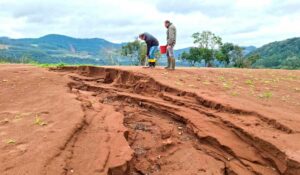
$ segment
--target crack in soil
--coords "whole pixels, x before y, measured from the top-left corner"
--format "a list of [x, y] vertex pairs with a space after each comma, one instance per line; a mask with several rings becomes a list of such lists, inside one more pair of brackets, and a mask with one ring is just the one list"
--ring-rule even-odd
[[131, 175], [144, 174], [142, 175], [193, 174], [282, 174], [290, 174], [298, 171], [299, 162], [289, 163], [293, 160], [287, 159], [286, 155], [270, 143], [249, 133], [238, 125], [238, 121], [225, 116], [234, 114], [234, 118], [249, 117], [254, 118], [260, 125], [271, 132], [278, 132], [286, 134], [292, 134], [293, 130], [274, 120], [270, 119], [256, 112], [238, 109], [205, 99], [194, 94], [163, 85], [152, 78], [143, 75], [115, 69], [94, 67], [82, 67], [76, 68], [69, 67], [61, 70], [75, 73], [70, 77], [73, 81], [69, 83], [69, 88], [80, 94], [88, 93], [87, 100], [96, 99], [97, 103], [113, 107], [115, 111], [124, 115], [124, 124], [128, 130], [124, 135], [135, 155], [126, 166], [122, 166], [123, 172], [119, 171], [120, 167], [109, 169], [108, 174], [117, 175], [121, 173]]

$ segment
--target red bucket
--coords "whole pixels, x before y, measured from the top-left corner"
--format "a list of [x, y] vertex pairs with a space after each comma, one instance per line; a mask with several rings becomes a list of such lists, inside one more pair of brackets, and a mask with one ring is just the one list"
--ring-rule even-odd
[[167, 52], [167, 46], [160, 46], [160, 53], [162, 54], [166, 54]]

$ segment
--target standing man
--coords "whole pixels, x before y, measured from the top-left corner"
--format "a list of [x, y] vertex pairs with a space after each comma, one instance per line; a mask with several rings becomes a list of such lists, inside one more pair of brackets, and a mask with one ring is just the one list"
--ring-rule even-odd
[[155, 37], [148, 33], [143, 33], [139, 35], [139, 37], [140, 39], [145, 41], [147, 45], [147, 54], [149, 66], [150, 68], [152, 67], [154, 68], [156, 64], [156, 60], [155, 55], [157, 51], [158, 53], [158, 49], [159, 43], [157, 39]]
[[165, 21], [165, 26], [167, 29], [167, 51], [168, 63], [168, 67], [167, 65], [166, 69], [173, 69], [174, 71], [176, 63], [174, 55], [174, 47], [176, 43], [176, 27], [168, 20]]

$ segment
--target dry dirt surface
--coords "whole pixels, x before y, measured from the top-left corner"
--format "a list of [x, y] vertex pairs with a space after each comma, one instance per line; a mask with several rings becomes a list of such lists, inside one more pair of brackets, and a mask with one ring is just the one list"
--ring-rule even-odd
[[147, 69], [136, 67], [66, 67], [49, 70], [26, 65], [0, 65], [0, 175], [147, 175], [215, 175], [219, 174], [230, 175], [300, 175], [300, 71], [231, 69], [181, 69], [170, 71], [161, 68]]

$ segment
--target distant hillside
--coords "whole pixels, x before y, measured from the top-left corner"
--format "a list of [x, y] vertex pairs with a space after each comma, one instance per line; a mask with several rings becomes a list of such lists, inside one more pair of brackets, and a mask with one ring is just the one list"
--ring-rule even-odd
[[112, 43], [103, 39], [93, 38], [95, 39], [78, 39], [62, 35], [51, 34], [40, 38], [11, 39], [6, 37], [0, 37], [0, 58], [5, 58], [15, 60], [30, 59], [42, 63], [54, 63], [63, 62], [73, 64], [111, 64], [112, 60], [115, 56], [115, 51], [121, 48], [121, 44]]
[[257, 48], [254, 46], [249, 46], [245, 47], [242, 47], [244, 55], [247, 55], [252, 52], [256, 50]]
[[179, 49], [174, 51], [174, 54], [176, 58], [179, 58], [183, 52], [190, 52], [188, 51], [192, 48], [190, 47], [185, 48]]
[[[112, 43], [106, 40], [97, 38], [87, 39], [79, 39], [61, 35], [52, 34], [37, 38], [12, 39], [7, 37], [0, 37], [0, 61], [19, 62], [26, 62], [33, 61], [41, 63], [56, 63], [79, 64], [111, 65], [130, 65], [134, 62], [129, 58], [120, 56], [119, 52], [123, 44]], [[244, 54], [247, 57], [258, 54], [262, 57], [254, 64], [254, 67], [277, 68], [300, 69], [300, 38], [293, 38], [282, 41], [270, 43], [259, 48], [255, 48], [254, 46], [242, 47], [244, 50]], [[184, 48], [175, 51], [175, 57], [178, 58], [177, 63], [182, 66], [189, 66], [187, 62], [180, 60], [180, 56], [184, 51], [188, 52], [190, 48]], [[164, 55], [159, 61], [161, 65], [165, 65], [167, 60]]]
[[[2, 60], [12, 62], [22, 62], [35, 61], [41, 63], [56, 63], [79, 64], [113, 65], [129, 65], [133, 64], [132, 60], [128, 58], [120, 56], [119, 52], [123, 44], [118, 44], [110, 42], [106, 40], [97, 38], [89, 39], [80, 39], [74, 38], [67, 36], [54, 34], [50, 34], [39, 38], [35, 38], [13, 39], [6, 37], [0, 37], [0, 61]], [[175, 54], [178, 58], [182, 52], [187, 50], [190, 48], [175, 50]], [[163, 58], [160, 61], [161, 65], [165, 65], [167, 60]], [[180, 62], [183, 61], [179, 61], [179, 64], [186, 65]]]
[[300, 38], [293, 38], [282, 41], [276, 42], [275, 42], [265, 45], [255, 50], [249, 54], [247, 55], [249, 56], [257, 54], [261, 56], [261, 59], [256, 62], [255, 66], [259, 67], [274, 68], [295, 68], [299, 67], [300, 69]]

